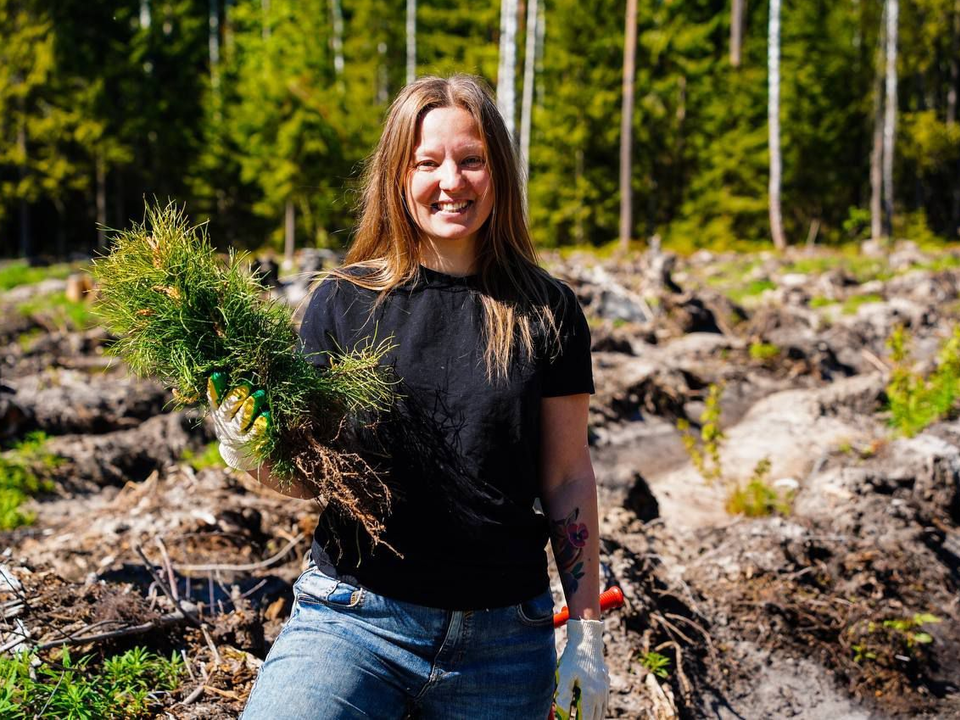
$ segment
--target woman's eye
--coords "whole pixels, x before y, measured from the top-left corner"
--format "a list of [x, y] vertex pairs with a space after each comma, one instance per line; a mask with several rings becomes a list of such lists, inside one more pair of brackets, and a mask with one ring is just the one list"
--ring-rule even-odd
[[432, 161], [428, 160], [424, 160], [416, 163], [415, 167], [419, 169], [427, 169], [431, 168], [436, 167], [436, 163]]
[[468, 157], [462, 163], [470, 167], [477, 167], [482, 166], [484, 162], [481, 157]]

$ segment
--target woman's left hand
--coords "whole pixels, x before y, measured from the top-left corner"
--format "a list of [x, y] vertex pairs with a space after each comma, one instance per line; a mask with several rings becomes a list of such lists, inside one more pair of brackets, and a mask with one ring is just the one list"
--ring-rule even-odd
[[580, 688], [576, 704], [579, 719], [584, 720], [602, 720], [605, 716], [610, 682], [603, 656], [603, 623], [599, 620], [580, 620], [572, 619], [567, 622], [567, 643], [559, 662], [557, 670], [556, 714], [562, 720], [569, 719], [574, 699], [574, 688]]

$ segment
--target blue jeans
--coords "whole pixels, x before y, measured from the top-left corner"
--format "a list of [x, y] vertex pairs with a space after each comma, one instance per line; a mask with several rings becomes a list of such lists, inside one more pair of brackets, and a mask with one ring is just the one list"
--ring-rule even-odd
[[553, 602], [549, 589], [534, 599], [516, 605], [486, 610], [458, 611], [436, 609], [390, 599], [324, 573], [312, 565], [295, 582], [293, 611], [265, 660], [242, 716], [242, 720], [339, 720], [345, 718], [370, 718], [398, 720], [405, 717], [484, 720], [539, 720], [548, 716], [554, 691], [556, 660], [552, 620]]

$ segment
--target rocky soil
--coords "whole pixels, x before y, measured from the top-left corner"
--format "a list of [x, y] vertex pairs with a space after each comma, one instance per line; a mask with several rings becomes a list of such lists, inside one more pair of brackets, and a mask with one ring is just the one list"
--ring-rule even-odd
[[[960, 717], [960, 421], [947, 417], [910, 439], [893, 432], [885, 409], [891, 362], [886, 340], [899, 324], [908, 328], [918, 369], [930, 369], [957, 319], [960, 258], [902, 243], [892, 250], [867, 247], [856, 257], [814, 252], [781, 256], [714, 256], [704, 252], [683, 260], [655, 249], [641, 256], [604, 260], [589, 256], [549, 257], [547, 265], [576, 290], [591, 323], [597, 393], [591, 403], [591, 447], [600, 490], [604, 580], [623, 587], [627, 606], [608, 615], [606, 648], [612, 681], [611, 718], [815, 718]], [[25, 297], [59, 289], [48, 283], [0, 295], [0, 438], [6, 448], [36, 429], [51, 436], [46, 448], [66, 460], [51, 470], [55, 489], [31, 501], [35, 523], [0, 535], [0, 651], [33, 646], [49, 654], [65, 643], [82, 653], [110, 653], [140, 644], [162, 652], [182, 651], [190, 673], [180, 689], [160, 698], [165, 717], [234, 718], [242, 706], [262, 657], [289, 612], [290, 586], [300, 570], [318, 510], [309, 502], [286, 499], [224, 469], [185, 461], [185, 450], [198, 456], [213, 438], [198, 414], [167, 412], [170, 396], [153, 382], [134, 379], [103, 354], [109, 339], [100, 329], [72, 332], [15, 311]], [[720, 457], [725, 480], [708, 484], [691, 461], [676, 422], [687, 419], [697, 432], [711, 386], [722, 384]], [[766, 482], [789, 505], [781, 512], [751, 519], [725, 510], [729, 485], [746, 482], [765, 458], [770, 463]], [[276, 288], [295, 305], [305, 294], [303, 279]], [[661, 674], [650, 672], [652, 652], [667, 658]]]

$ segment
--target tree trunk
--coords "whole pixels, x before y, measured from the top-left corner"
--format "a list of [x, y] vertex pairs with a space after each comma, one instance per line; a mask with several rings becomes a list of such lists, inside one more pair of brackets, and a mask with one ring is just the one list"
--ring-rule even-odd
[[871, 221], [871, 239], [879, 240], [883, 237], [882, 186], [883, 130], [883, 114], [882, 83], [878, 73], [878, 82], [876, 83], [874, 105], [874, 125], [872, 149], [870, 159], [870, 173], [871, 195], [870, 205]]
[[780, 141], [779, 102], [780, 20], [780, 0], [771, 0], [769, 12], [768, 53], [768, 122], [770, 167], [769, 190], [769, 210], [771, 234], [775, 247], [779, 250], [785, 249], [786, 245], [782, 222], [781, 199], [781, 181], [782, 167]]
[[106, 227], [107, 223], [106, 212], [106, 165], [101, 151], [97, 153], [95, 172], [96, 176], [95, 181], [96, 186], [95, 195], [97, 231], [97, 248], [103, 250], [106, 246]]
[[151, 12], [149, 0], [140, 0], [140, 5], [139, 18], [140, 26], [144, 29], [149, 29], [151, 26]]
[[619, 241], [621, 250], [625, 253], [629, 247], [633, 224], [632, 211], [632, 127], [634, 104], [634, 88], [637, 24], [637, 0], [627, 0], [626, 10], [622, 88], [621, 130], [620, 149], [620, 192], [621, 196]]
[[528, 196], [530, 158], [529, 157], [534, 89], [536, 72], [537, 42], [538, 0], [528, 0], [526, 17], [524, 71], [521, 109], [520, 150], [523, 177], [525, 184], [525, 203]]
[[219, 73], [220, 47], [219, 28], [220, 24], [219, 17], [218, 0], [209, 0], [208, 41], [209, 60], [210, 68], [211, 88], [216, 101], [219, 101], [220, 80]]
[[284, 269], [289, 271], [293, 268], [294, 264], [295, 234], [295, 207], [292, 199], [288, 199], [285, 209], [285, 234], [284, 257], [283, 265]]
[[733, 67], [739, 67], [741, 62], [741, 55], [743, 31], [743, 22], [746, 0], [732, 0], [731, 11], [730, 40], [730, 62]]
[[[960, 46], [960, 4], [960, 0], [955, 0], [954, 7], [951, 41], [949, 83], [947, 98], [947, 113], [946, 118], [948, 125], [955, 125], [957, 118], [957, 108], [958, 92], [960, 92]], [[950, 221], [954, 239], [960, 232], [960, 159], [958, 159], [953, 179]]]
[[416, 23], [417, 5], [416, 0], [407, 0], [406, 31], [406, 79], [407, 85], [416, 79]]
[[342, 9], [340, 0], [330, 0], [331, 21], [333, 30], [331, 40], [334, 57], [334, 67], [339, 89], [341, 93], [345, 91], [345, 87], [343, 81], [344, 63], [343, 46], [343, 33], [344, 31]]
[[516, 114], [515, 85], [517, 17], [518, 13], [517, 0], [501, 0], [501, 16], [497, 89], [497, 102], [511, 139], [515, 139], [515, 118]]
[[[29, 203], [22, 194], [20, 200], [20, 255], [25, 258], [32, 257], [32, 233]], [[19, 167], [19, 179], [24, 185], [28, 174], [27, 161], [27, 140], [23, 107], [23, 101], [22, 96], [19, 100], [21, 115], [17, 133], [17, 141], [19, 153], [21, 159]]]
[[893, 169], [894, 163], [895, 131], [897, 104], [897, 68], [898, 0], [886, 0], [886, 58], [885, 107], [883, 137], [883, 164], [884, 212], [884, 235], [889, 238], [892, 234], [894, 203]]

